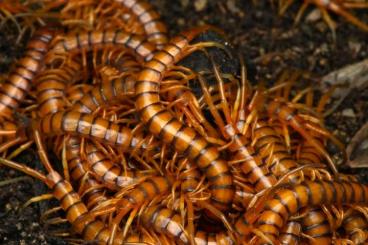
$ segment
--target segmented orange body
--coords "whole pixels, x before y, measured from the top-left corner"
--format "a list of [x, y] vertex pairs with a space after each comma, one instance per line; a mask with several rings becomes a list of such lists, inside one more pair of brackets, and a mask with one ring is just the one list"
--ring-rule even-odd
[[181, 35], [174, 38], [161, 50], [154, 55], [152, 59], [145, 64], [144, 68], [140, 73], [135, 87], [136, 93], [136, 107], [141, 118], [151, 133], [161, 138], [165, 143], [170, 144], [179, 152], [186, 153], [191, 161], [199, 166], [200, 170], [204, 172], [211, 184], [212, 201], [217, 208], [222, 209], [227, 209], [231, 202], [234, 195], [233, 181], [229, 169], [225, 160], [221, 159], [219, 153], [216, 148], [207, 142], [197, 133], [192, 129], [182, 124], [165, 108], [161, 105], [159, 95], [159, 85], [165, 71], [177, 61], [184, 56], [190, 40], [195, 36], [195, 32], [185, 35]]
[[44, 61], [44, 57], [48, 51], [50, 43], [54, 35], [54, 32], [47, 29], [42, 29], [36, 33], [32, 39], [28, 44], [24, 57], [20, 59], [6, 81], [0, 86], [0, 115], [9, 119], [11, 119], [15, 110], [17, 109], [31, 88], [34, 78], [42, 67]]
[[[300, 184], [278, 191], [273, 198], [267, 201], [263, 210], [255, 223], [256, 227], [266, 235], [266, 237], [272, 241], [276, 241], [280, 233], [280, 229], [285, 225], [289, 217], [294, 214], [303, 207], [326, 204], [343, 204], [347, 203], [366, 204], [368, 195], [368, 187], [357, 182], [337, 181], [305, 181]], [[250, 228], [247, 216], [242, 216], [236, 223], [235, 227], [240, 234], [245, 235], [249, 234]]]

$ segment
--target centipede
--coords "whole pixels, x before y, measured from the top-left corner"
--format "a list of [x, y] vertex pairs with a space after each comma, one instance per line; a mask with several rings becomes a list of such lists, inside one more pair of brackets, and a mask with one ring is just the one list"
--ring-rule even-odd
[[[282, 72], [269, 83], [253, 81], [254, 77], [248, 74], [247, 66], [252, 63], [234, 55], [238, 52], [228, 42], [223, 31], [212, 25], [203, 25], [172, 34], [154, 6], [144, 0], [90, 0], [76, 1], [60, 0], [40, 2], [34, 6], [28, 2], [17, 1], [13, 6], [7, 1], [0, 3], [0, 20], [8, 18], [22, 29], [31, 28], [30, 38], [23, 55], [9, 70], [0, 86], [0, 166], [6, 169], [14, 169], [45, 184], [48, 192], [30, 199], [25, 206], [53, 198], [52, 207], [43, 212], [40, 219], [50, 229], [63, 223], [66, 230], [55, 234], [62, 234], [64, 241], [110, 245], [133, 244], [186, 244], [190, 245], [215, 244], [227, 245], [248, 244], [363, 244], [368, 243], [368, 185], [361, 183], [357, 177], [340, 172], [336, 157], [345, 158], [345, 146], [332, 130], [327, 127], [325, 114], [335, 87], [319, 96], [317, 85], [299, 86], [298, 82], [304, 83], [303, 71], [290, 69]], [[366, 9], [368, 4], [351, 1], [302, 1], [295, 23], [300, 21], [309, 5], [317, 6], [329, 28], [335, 32], [335, 25], [329, 13], [338, 15], [364, 32], [368, 30], [367, 25], [353, 14], [353, 9]], [[39, 166], [28, 166], [19, 160], [24, 151], [32, 152], [40, 162]], [[277, 4], [280, 16], [296, 8], [294, 1], [267, 1]], [[235, 69], [221, 68], [221, 60], [232, 60]], [[189, 61], [203, 59], [207, 65], [204, 69]], [[338, 149], [333, 158], [331, 145]], [[216, 37], [209, 41], [205, 35]]]

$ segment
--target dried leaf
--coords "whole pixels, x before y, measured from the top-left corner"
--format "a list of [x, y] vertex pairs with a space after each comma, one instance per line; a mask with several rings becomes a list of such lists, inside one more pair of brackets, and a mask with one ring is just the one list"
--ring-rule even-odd
[[364, 124], [354, 136], [349, 144], [347, 148], [347, 154], [348, 158], [347, 165], [348, 166], [352, 168], [363, 168], [368, 167], [368, 122]]
[[332, 72], [322, 77], [321, 82], [326, 88], [332, 85], [345, 85], [345, 88], [340, 88], [336, 89], [333, 95], [335, 97], [341, 97], [347, 89], [350, 90], [354, 88], [358, 89], [362, 89], [368, 85], [368, 59], [363, 60], [363, 61], [353, 64], [344, 67], [338, 70]]

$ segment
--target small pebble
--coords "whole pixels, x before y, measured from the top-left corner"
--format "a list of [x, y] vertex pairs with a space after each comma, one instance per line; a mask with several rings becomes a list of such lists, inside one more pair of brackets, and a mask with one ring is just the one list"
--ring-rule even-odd
[[21, 230], [22, 228], [22, 224], [21, 223], [17, 223], [16, 226], [18, 230]]
[[315, 22], [321, 19], [322, 15], [321, 16], [321, 11], [317, 8], [315, 9], [308, 14], [305, 18], [306, 22]]
[[349, 108], [348, 109], [344, 109], [342, 112], [342, 116], [347, 117], [352, 117], [352, 118], [356, 117], [355, 113], [354, 113], [353, 109]]
[[196, 0], [194, 3], [195, 10], [198, 12], [204, 10], [206, 8], [207, 4], [207, 0]]

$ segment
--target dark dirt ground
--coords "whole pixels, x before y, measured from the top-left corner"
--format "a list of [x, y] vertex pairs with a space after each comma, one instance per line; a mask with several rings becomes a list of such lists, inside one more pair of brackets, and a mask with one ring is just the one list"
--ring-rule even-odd
[[[272, 6], [268, 0], [257, 1], [258, 5], [252, 5], [250, 1], [237, 0], [219, 1], [212, 0], [208, 1], [199, 0], [195, 1], [183, 0], [177, 1], [157, 0], [151, 2], [156, 6], [167, 24], [172, 35], [184, 29], [205, 23], [214, 25], [224, 30], [229, 40], [238, 52], [244, 55], [249, 73], [250, 80], [255, 82], [263, 80], [274, 81], [283, 69], [292, 67], [311, 72], [315, 77], [322, 76], [345, 65], [354, 63], [368, 57], [368, 33], [364, 33], [355, 27], [348, 24], [340, 17], [332, 15], [333, 19], [337, 22], [336, 41], [333, 40], [332, 33], [321, 19], [313, 21], [307, 21], [305, 16], [297, 26], [293, 25], [294, 17], [300, 5], [295, 3], [283, 17], [278, 16], [276, 7]], [[28, 178], [16, 183], [0, 187], [0, 244], [68, 244], [63, 239], [50, 235], [49, 228], [40, 222], [40, 215], [46, 208], [46, 204], [34, 204], [22, 210], [21, 205], [34, 196], [45, 192], [44, 187], [34, 180]], [[368, 118], [368, 89], [360, 90], [354, 90], [327, 120], [328, 126], [347, 144], [354, 134]], [[26, 40], [15, 45], [16, 34], [11, 26], [4, 26], [0, 33], [0, 74], [6, 73], [14, 59], [20, 57]], [[12, 179], [23, 175], [15, 171], [0, 167], [0, 181]], [[17, 159], [17, 161], [31, 164], [35, 162], [32, 151]], [[368, 11], [358, 11], [357, 16], [368, 23]], [[365, 170], [354, 171], [365, 176]], [[345, 115], [346, 110], [352, 110], [353, 114]], [[306, 17], [314, 8], [310, 7], [307, 12]]]

